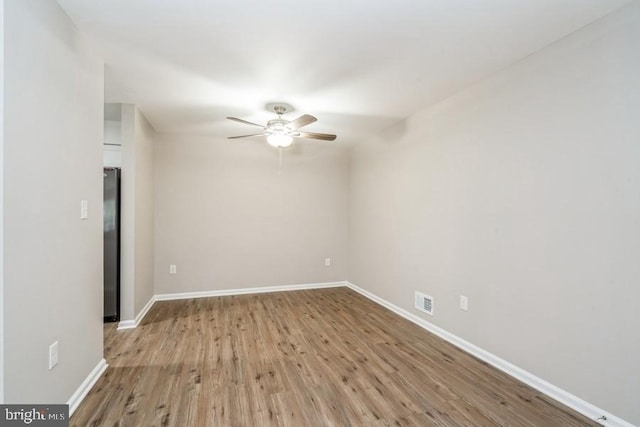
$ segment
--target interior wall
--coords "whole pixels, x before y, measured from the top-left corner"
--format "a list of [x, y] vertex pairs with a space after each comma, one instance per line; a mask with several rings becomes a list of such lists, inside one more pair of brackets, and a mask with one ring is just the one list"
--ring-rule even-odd
[[4, 115], [1, 111], [4, 111], [4, 15], [4, 0], [0, 0], [0, 400], [0, 404], [4, 403], [4, 266], [3, 268], [4, 253], [3, 249], [4, 245], [4, 223], [3, 219], [4, 203], [4, 184], [3, 180], [4, 172]]
[[[300, 141], [291, 148], [284, 150], [282, 170], [279, 175], [278, 151], [259, 139], [240, 141], [190, 136], [159, 135], [156, 141], [156, 246], [155, 293], [159, 294], [343, 281], [347, 274], [348, 176], [347, 150], [327, 143]], [[169, 274], [169, 264], [177, 265], [177, 274]], [[325, 258], [331, 258], [331, 266], [325, 266]]]
[[153, 295], [154, 238], [154, 144], [155, 132], [138, 108], [131, 104], [121, 104], [122, 167], [121, 180], [121, 321], [134, 320]]
[[120, 320], [133, 320], [135, 316], [135, 229], [135, 165], [135, 140], [135, 106], [131, 104], [121, 104], [121, 193], [120, 220], [121, 232], [120, 250], [121, 254], [120, 277]]
[[[8, 403], [42, 402], [49, 403], [65, 403], [103, 358], [102, 291], [102, 175], [103, 63], [93, 55], [67, 16], [54, 1], [42, 0], [19, 0], [5, 3], [4, 15], [4, 141], [4, 400]], [[48, 349], [54, 341], [59, 341], [59, 364], [48, 370]], [[80, 200], [88, 200], [88, 219], [80, 219]]]
[[[350, 281], [357, 285], [570, 392], [633, 423], [640, 424], [640, 408], [637, 401], [640, 379], [637, 361], [640, 350], [637, 328], [640, 322], [637, 306], [640, 295], [640, 226], [640, 143], [640, 48], [640, 5], [636, 2], [450, 98], [353, 149], [350, 172]], [[433, 318], [413, 308], [415, 290], [434, 296]], [[469, 311], [459, 309], [459, 296], [469, 297]]]
[[120, 103], [106, 103], [104, 106], [105, 111], [104, 118], [104, 144], [103, 148], [104, 158], [103, 163], [105, 167], [113, 167], [122, 168], [122, 149], [122, 127], [121, 118], [122, 112]]
[[155, 194], [154, 171], [154, 142], [155, 132], [142, 113], [136, 107], [135, 114], [136, 141], [135, 146], [136, 157], [135, 178], [135, 298], [134, 309], [136, 316], [150, 300], [154, 293], [154, 215]]

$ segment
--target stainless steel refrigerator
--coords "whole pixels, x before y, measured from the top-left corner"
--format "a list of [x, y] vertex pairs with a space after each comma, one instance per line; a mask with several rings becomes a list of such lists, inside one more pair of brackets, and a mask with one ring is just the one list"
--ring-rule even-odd
[[104, 216], [104, 322], [115, 322], [120, 320], [120, 168], [104, 168], [104, 204], [103, 204]]

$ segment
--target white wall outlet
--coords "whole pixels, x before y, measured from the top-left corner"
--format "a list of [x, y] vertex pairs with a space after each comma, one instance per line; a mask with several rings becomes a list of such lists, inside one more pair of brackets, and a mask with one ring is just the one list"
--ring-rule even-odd
[[331, 264], [331, 260], [330, 258], [326, 258], [325, 261], [325, 266], [330, 266]]
[[57, 341], [50, 345], [49, 350], [49, 370], [50, 370], [57, 365], [58, 361], [58, 341]]
[[172, 265], [169, 266], [169, 273], [172, 274], [176, 274], [177, 272], [177, 266], [172, 264]]
[[468, 311], [468, 297], [466, 296], [461, 295], [460, 298], [460, 309], [464, 311]]
[[80, 213], [80, 218], [84, 220], [84, 219], [88, 219], [88, 201], [86, 200], [81, 200]]

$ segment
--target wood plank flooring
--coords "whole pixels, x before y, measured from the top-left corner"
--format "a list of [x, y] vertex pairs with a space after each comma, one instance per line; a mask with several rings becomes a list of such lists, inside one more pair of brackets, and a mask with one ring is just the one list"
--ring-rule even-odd
[[589, 420], [473, 357], [347, 288], [325, 289], [157, 302], [139, 327], [132, 330], [116, 331], [114, 324], [105, 326], [105, 351], [109, 368], [71, 418], [72, 426], [416, 426], [598, 426]]

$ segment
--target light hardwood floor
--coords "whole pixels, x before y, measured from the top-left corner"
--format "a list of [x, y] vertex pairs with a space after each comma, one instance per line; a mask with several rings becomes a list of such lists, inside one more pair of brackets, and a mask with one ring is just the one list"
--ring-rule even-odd
[[114, 324], [105, 326], [105, 352], [109, 367], [70, 420], [72, 426], [294, 426], [583, 426], [596, 424], [347, 288], [326, 289], [157, 302], [139, 327], [133, 330], [116, 331]]

